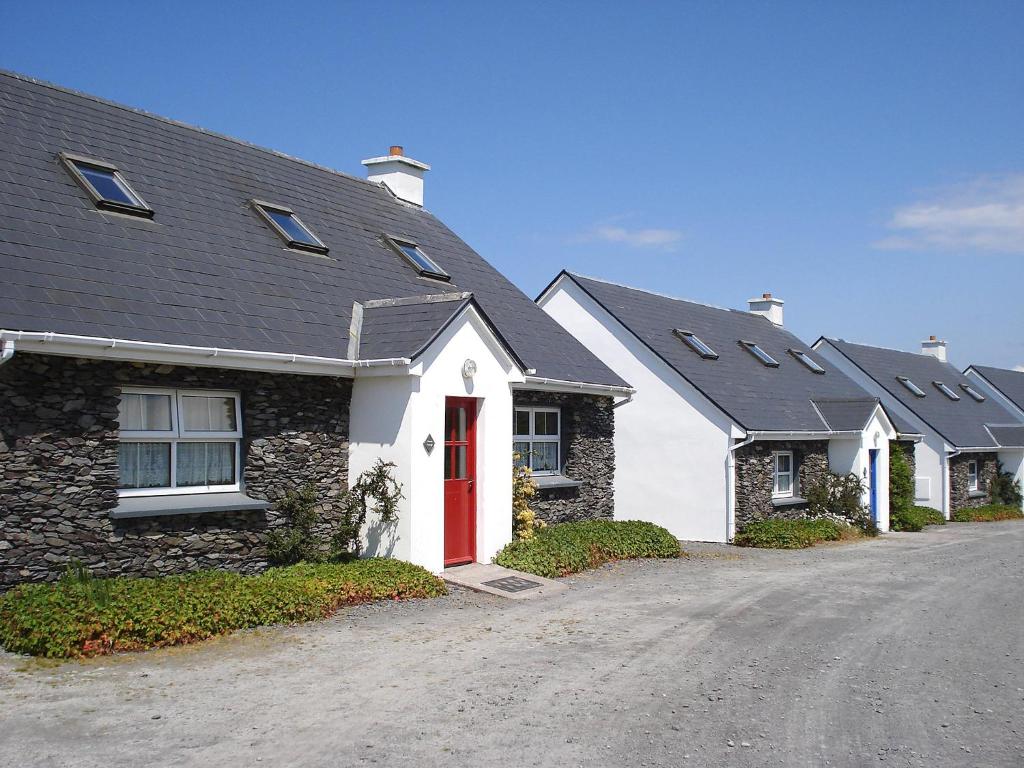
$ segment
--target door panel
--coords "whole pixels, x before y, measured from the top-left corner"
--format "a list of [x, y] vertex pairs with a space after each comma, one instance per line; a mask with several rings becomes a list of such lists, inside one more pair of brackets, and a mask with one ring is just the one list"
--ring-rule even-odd
[[445, 408], [444, 457], [444, 566], [473, 562], [476, 558], [475, 544], [476, 540], [476, 452], [475, 429], [477, 401], [471, 398], [447, 398]]

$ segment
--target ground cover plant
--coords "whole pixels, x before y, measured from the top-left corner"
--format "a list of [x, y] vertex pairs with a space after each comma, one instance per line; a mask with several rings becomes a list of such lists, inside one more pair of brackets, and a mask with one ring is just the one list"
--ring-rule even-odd
[[796, 549], [810, 547], [825, 541], [837, 541], [845, 539], [860, 538], [866, 535], [859, 527], [829, 519], [813, 519], [771, 520], [756, 521], [745, 526], [743, 530], [736, 535], [734, 542], [737, 546], [763, 548], [786, 549]]
[[946, 521], [941, 512], [935, 509], [924, 506], [912, 506], [905, 508], [890, 510], [890, 527], [892, 531], [911, 532], [918, 532], [928, 525], [945, 525]]
[[73, 568], [57, 583], [20, 585], [0, 597], [0, 644], [8, 651], [55, 658], [77, 657], [190, 643], [246, 627], [307, 621], [326, 617], [343, 606], [380, 599], [428, 598], [445, 594], [444, 582], [424, 569], [402, 561], [379, 558], [340, 563], [301, 564], [268, 570], [260, 575], [246, 576], [224, 571], [203, 571], [185, 575], [154, 578], [93, 578], [81, 567]]
[[674, 558], [681, 554], [678, 540], [664, 528], [650, 523], [638, 521], [584, 521], [553, 525], [536, 531], [530, 539], [513, 541], [501, 550], [493, 560], [499, 565], [549, 578], [563, 576], [589, 569], [614, 560], [641, 558]]
[[951, 519], [956, 522], [986, 522], [1024, 518], [1024, 513], [1019, 506], [1014, 506], [1003, 504], [990, 504], [981, 507], [961, 509], [953, 513]]

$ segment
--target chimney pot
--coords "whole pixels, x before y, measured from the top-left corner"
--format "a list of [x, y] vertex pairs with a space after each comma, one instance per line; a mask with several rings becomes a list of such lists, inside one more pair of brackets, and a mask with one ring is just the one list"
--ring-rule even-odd
[[929, 338], [930, 341], [936, 341], [937, 339], [936, 335], [930, 335]]
[[389, 149], [389, 156], [400, 156], [404, 155], [404, 148], [400, 145], [391, 145]]
[[770, 292], [762, 293], [762, 297], [765, 299], [770, 299], [772, 298], [772, 294]]

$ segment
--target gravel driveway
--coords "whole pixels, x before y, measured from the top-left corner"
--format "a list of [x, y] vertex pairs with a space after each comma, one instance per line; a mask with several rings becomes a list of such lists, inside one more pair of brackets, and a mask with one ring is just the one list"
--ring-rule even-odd
[[754, 551], [697, 545], [688, 560], [619, 563], [572, 579], [569, 591], [542, 600], [518, 602], [461, 592], [439, 600], [357, 607], [319, 624], [245, 632], [197, 646], [52, 666], [0, 653], [0, 766], [31, 766], [409, 765], [595, 766], [1024, 766], [1024, 523], [957, 524], [919, 534], [892, 534], [878, 540], [795, 552]]

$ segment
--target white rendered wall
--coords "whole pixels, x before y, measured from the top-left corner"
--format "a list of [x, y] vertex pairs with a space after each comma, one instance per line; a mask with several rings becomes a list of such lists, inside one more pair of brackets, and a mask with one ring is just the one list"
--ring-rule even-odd
[[851, 473], [861, 479], [864, 488], [861, 499], [863, 505], [868, 507], [870, 503], [870, 450], [875, 449], [879, 450], [877, 462], [877, 525], [882, 532], [889, 531], [889, 440], [895, 438], [895, 431], [880, 410], [877, 409], [858, 438], [834, 438], [830, 440], [828, 450], [830, 469], [834, 473], [844, 475]]
[[[885, 408], [896, 417], [900, 417], [913, 426], [916, 431], [925, 435], [925, 439], [915, 445], [915, 504], [932, 507], [941, 511], [948, 519], [949, 513], [948, 486], [945, 467], [946, 443], [912, 412], [826, 341], [815, 346], [815, 351], [871, 394], [878, 397]], [[917, 496], [917, 488], [925, 484], [928, 488], [927, 495]], [[928, 483], [921, 483], [920, 479], [925, 479]]]
[[680, 539], [723, 542], [729, 539], [728, 502], [730, 487], [728, 454], [732, 422], [570, 281], [563, 281], [540, 301], [542, 308], [636, 390], [631, 401], [615, 409], [615, 518], [646, 520], [663, 526]]
[[[444, 569], [444, 483], [443, 474], [444, 410], [446, 397], [471, 397], [477, 399], [476, 450], [477, 561], [488, 562], [512, 537], [511, 479], [512, 465], [512, 383], [524, 381], [521, 373], [503, 351], [472, 308], [449, 327], [416, 363], [420, 376], [357, 376], [353, 392], [350, 443], [350, 483], [380, 456], [398, 463], [397, 477], [404, 485], [398, 523], [388, 536], [380, 537], [378, 521], [369, 520], [365, 537], [367, 556], [385, 555], [411, 561], [437, 573]], [[462, 366], [466, 359], [475, 360], [478, 369], [473, 379], [462, 378]], [[436, 445], [429, 455], [422, 445], [429, 434]]]

